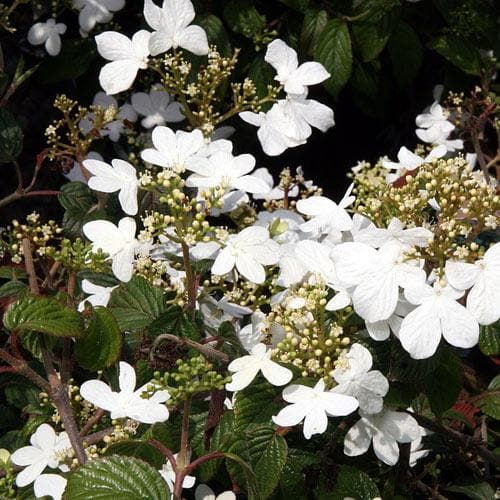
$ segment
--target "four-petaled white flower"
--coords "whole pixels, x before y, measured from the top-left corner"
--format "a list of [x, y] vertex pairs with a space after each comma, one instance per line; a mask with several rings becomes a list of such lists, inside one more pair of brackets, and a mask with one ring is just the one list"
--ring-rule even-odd
[[460, 290], [466, 290], [470, 288], [467, 298], [466, 307], [473, 315], [477, 320], [479, 324], [486, 325], [496, 322], [500, 317], [500, 243], [496, 243], [489, 248], [481, 259], [472, 264], [455, 261], [447, 261], [445, 268], [446, 277], [451, 286]]
[[175, 132], [169, 128], [164, 126], [156, 126], [152, 133], [152, 140], [154, 147], [143, 150], [140, 157], [145, 161], [149, 163], [174, 170], [178, 172], [183, 172], [188, 165], [195, 164], [203, 155], [203, 150], [206, 148], [202, 132], [198, 129], [188, 132], [179, 130]]
[[16, 483], [18, 487], [23, 487], [35, 481], [42, 473], [47, 466], [53, 469], [58, 468], [64, 472], [70, 469], [65, 465], [60, 463], [60, 457], [67, 451], [71, 450], [71, 445], [67, 433], [63, 432], [58, 435], [50, 425], [46, 424], [41, 424], [36, 430], [30, 439], [31, 446], [25, 446], [15, 451], [11, 456], [11, 461], [16, 465], [25, 467], [21, 472], [17, 474]]
[[197, 55], [206, 55], [209, 50], [208, 42], [206, 33], [200, 26], [190, 25], [196, 15], [192, 4], [190, 0], [164, 0], [161, 8], [154, 4], [152, 0], [145, 0], [144, 7], [144, 16], [147, 23], [154, 31], [151, 37], [149, 44], [151, 55], [155, 56], [177, 47], [185, 49]]
[[182, 112], [182, 107], [180, 103], [174, 100], [166, 91], [152, 88], [149, 93], [140, 92], [132, 95], [131, 100], [132, 106], [139, 114], [144, 116], [141, 122], [142, 126], [149, 129], [155, 126], [183, 121], [185, 117]]
[[137, 196], [138, 188], [138, 181], [135, 167], [134, 167], [127, 162], [119, 159], [113, 159], [110, 165], [102, 161], [89, 159], [83, 161], [83, 165], [93, 176], [88, 180], [88, 185], [92, 190], [108, 193], [119, 191], [118, 197], [122, 208], [127, 215], [136, 215], [138, 210]]
[[[168, 459], [167, 461], [162, 467], [159, 472], [167, 484], [170, 491], [173, 492], [174, 490], [175, 479], [176, 475], [173, 469], [172, 465]], [[188, 489], [193, 487], [197, 479], [193, 476], [186, 475], [183, 480], [182, 487], [184, 489]], [[178, 457], [178, 453], [173, 456], [176, 460]]]
[[121, 281], [128, 282], [132, 277], [135, 254], [139, 252], [143, 246], [135, 237], [136, 231], [136, 225], [135, 220], [129, 217], [125, 217], [120, 220], [117, 226], [111, 222], [104, 220], [97, 220], [86, 223], [83, 227], [83, 232], [88, 239], [93, 243], [94, 250], [100, 249], [109, 255], [112, 260], [112, 270], [115, 276]]
[[355, 311], [365, 320], [372, 323], [388, 319], [395, 311], [399, 296], [399, 287], [405, 288], [409, 283], [425, 281], [425, 273], [419, 266], [418, 260], [406, 260], [404, 250], [399, 243], [391, 242], [386, 244], [377, 251], [372, 247], [362, 243], [348, 242], [334, 247], [332, 251], [332, 257], [336, 267], [336, 274], [342, 284], [356, 287], [352, 295], [352, 299]]
[[259, 343], [252, 348], [250, 354], [233, 360], [228, 366], [228, 370], [232, 372], [232, 381], [226, 385], [226, 390], [234, 392], [242, 390], [251, 384], [260, 371], [267, 381], [275, 386], [281, 386], [287, 384], [292, 379], [293, 373], [288, 369], [271, 360], [271, 350], [268, 350], [265, 344]]
[[40, 22], [33, 25], [28, 32], [27, 38], [29, 43], [32, 45], [38, 45], [45, 44], [45, 48], [48, 54], [52, 56], [57, 56], [61, 49], [61, 40], [60, 36], [66, 32], [67, 26], [62, 23], [56, 23], [55, 19], [51, 18], [44, 22]]
[[79, 17], [79, 22], [82, 32], [86, 34], [92, 30], [97, 23], [106, 23], [111, 21], [114, 12], [121, 10], [125, 5], [125, 0], [73, 0], [73, 7], [80, 10]]
[[244, 228], [239, 234], [229, 236], [226, 242], [226, 246], [220, 251], [211, 269], [213, 274], [223, 276], [230, 272], [235, 267], [246, 278], [250, 281], [256, 284], [261, 284], [265, 281], [266, 277], [264, 266], [277, 264], [279, 257], [279, 245], [269, 237], [269, 233], [267, 229], [255, 226]]
[[133, 35], [132, 40], [121, 33], [110, 31], [99, 34], [95, 37], [99, 54], [110, 62], [104, 65], [99, 74], [99, 79], [101, 86], [107, 94], [112, 95], [129, 89], [132, 85], [137, 75], [139, 69], [146, 69], [149, 53], [149, 49], [148, 45], [151, 34], [144, 30], [140, 30]]
[[67, 480], [63, 477], [57, 474], [41, 474], [35, 481], [33, 486], [34, 494], [36, 498], [43, 498], [48, 496], [55, 500], [61, 500], [65, 490], [67, 484]]
[[265, 57], [265, 61], [275, 68], [277, 72], [275, 79], [281, 83], [284, 87], [285, 93], [301, 95], [307, 91], [307, 86], [317, 84], [322, 82], [330, 77], [323, 65], [317, 62], [307, 62], [299, 65], [296, 51], [280, 39], [276, 39], [268, 45]]
[[302, 385], [293, 384], [285, 388], [282, 393], [283, 399], [291, 404], [282, 409], [273, 419], [274, 423], [283, 427], [290, 427], [296, 425], [304, 419], [303, 432], [306, 439], [310, 439], [313, 434], [321, 434], [326, 431], [328, 423], [328, 416], [344, 416], [350, 414], [358, 408], [358, 402], [354, 397], [347, 395], [335, 393], [330, 390], [325, 390], [325, 383], [323, 379], [320, 379], [313, 388]]
[[358, 456], [367, 452], [372, 441], [373, 443], [373, 449], [376, 455], [380, 460], [388, 465], [394, 465], [398, 462], [399, 456], [399, 450], [398, 443], [410, 443], [419, 438], [420, 434], [419, 424], [410, 414], [385, 409], [376, 414], [367, 414], [361, 411], [360, 412], [361, 419], [351, 427], [345, 437], [344, 444], [344, 453], [348, 456]]
[[134, 368], [126, 362], [119, 362], [119, 385], [120, 391], [116, 392], [111, 389], [109, 385], [100, 380], [90, 380], [83, 383], [80, 389], [80, 393], [82, 397], [96, 406], [110, 412], [112, 419], [124, 418], [127, 417], [142, 423], [151, 424], [158, 422], [163, 422], [167, 420], [169, 416], [169, 412], [165, 403], [170, 397], [169, 393], [165, 390], [156, 391], [149, 399], [143, 398], [142, 395], [147, 389], [148, 383], [136, 390], [136, 376]]
[[411, 303], [418, 306], [404, 318], [399, 333], [399, 338], [404, 349], [415, 359], [423, 359], [432, 356], [436, 351], [442, 336], [453, 346], [463, 348], [470, 348], [477, 344], [479, 335], [479, 326], [477, 321], [469, 310], [457, 302], [464, 294], [448, 285], [442, 287], [438, 280], [432, 287], [424, 282], [420, 283], [416, 282], [405, 289], [404, 293], [407, 300]]
[[100, 306], [107, 306], [112, 292], [118, 286], [109, 287], [105, 287], [93, 284], [89, 280], [85, 279], [82, 282], [82, 289], [84, 293], [90, 294], [90, 296], [81, 301], [78, 307], [78, 311], [83, 311], [85, 307], [85, 302], [89, 302], [93, 307]]
[[360, 344], [353, 344], [348, 353], [337, 366], [333, 372], [333, 377], [338, 384], [333, 390], [333, 392], [350, 395], [356, 398], [359, 403], [360, 410], [370, 414], [380, 412], [383, 407], [383, 398], [387, 393], [389, 389], [389, 384], [386, 378], [379, 370], [371, 370], [373, 362], [371, 354], [365, 347]]
[[200, 161], [189, 166], [187, 168], [195, 173], [189, 176], [186, 181], [186, 185], [190, 187], [207, 188], [220, 187], [227, 191], [236, 189], [251, 193], [262, 193], [269, 189], [268, 185], [260, 177], [248, 174], [255, 168], [255, 158], [249, 154], [243, 154], [235, 157], [231, 153], [223, 151], [218, 151], [207, 159], [200, 159]]
[[212, 489], [208, 486], [204, 484], [200, 484], [195, 491], [195, 500], [236, 500], [236, 495], [231, 491], [225, 491], [216, 496]]

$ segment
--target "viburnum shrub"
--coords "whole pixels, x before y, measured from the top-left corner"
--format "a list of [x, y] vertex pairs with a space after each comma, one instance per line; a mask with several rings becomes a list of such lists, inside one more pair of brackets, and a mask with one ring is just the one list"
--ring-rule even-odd
[[[46, 130], [47, 150], [39, 157], [31, 186], [16, 191], [3, 205], [30, 194], [42, 161], [66, 160], [70, 179], [57, 196], [64, 210], [63, 224], [43, 221], [36, 212], [2, 229], [3, 333], [0, 350], [2, 390], [10, 406], [1, 404], [7, 419], [15, 408], [22, 409], [23, 423], [0, 438], [1, 498], [108, 499], [293, 499], [456, 498], [494, 498], [499, 471], [500, 375], [478, 378], [470, 365], [500, 355], [500, 247], [497, 230], [500, 205], [497, 184], [499, 154], [487, 155], [477, 145], [485, 130], [500, 131], [495, 95], [478, 86], [468, 97], [436, 89], [433, 103], [416, 118], [416, 133], [422, 144], [413, 152], [402, 146], [396, 162], [386, 157], [373, 164], [361, 162], [351, 170], [352, 183], [339, 203], [332, 200], [299, 169], [283, 168], [277, 183], [262, 163], [306, 142], [316, 128], [324, 132], [334, 125], [333, 110], [308, 96], [309, 87], [326, 81], [331, 75], [319, 61], [300, 62], [294, 48], [267, 32], [263, 59], [276, 76], [263, 94], [238, 67], [238, 51], [224, 56], [194, 21], [195, 13], [190, 0], [165, 0], [162, 6], [144, 0], [144, 28], [130, 38], [117, 31], [104, 31], [94, 38], [103, 62], [98, 78], [102, 89], [88, 108], [61, 94], [54, 104], [60, 115]], [[124, 7], [121, 0], [78, 0], [80, 28], [86, 33]], [[66, 26], [51, 19], [30, 28], [27, 41], [57, 55]], [[230, 138], [240, 132], [224, 123], [235, 116], [254, 126], [263, 151], [255, 156], [234, 148]], [[14, 126], [1, 128], [1, 162], [15, 161], [17, 147]], [[117, 142], [124, 135], [128, 141], [107, 159], [92, 149], [97, 141]], [[222, 88], [231, 88], [232, 99], [221, 99]]]

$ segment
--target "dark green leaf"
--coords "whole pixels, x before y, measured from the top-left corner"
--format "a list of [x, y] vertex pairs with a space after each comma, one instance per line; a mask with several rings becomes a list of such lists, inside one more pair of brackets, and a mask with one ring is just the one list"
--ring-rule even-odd
[[326, 69], [330, 72], [331, 76], [325, 83], [326, 89], [336, 97], [340, 91], [351, 77], [353, 58], [349, 31], [345, 22], [339, 19], [333, 19], [327, 23], [324, 29], [318, 39], [314, 52], [316, 60], [324, 65]]
[[155, 320], [151, 324], [148, 330], [149, 334], [154, 337], [166, 333], [194, 340], [198, 340], [202, 337], [200, 331], [197, 325], [190, 315], [183, 310], [180, 306], [172, 305]]
[[3, 279], [13, 280], [14, 279], [22, 279], [27, 278], [27, 274], [23, 269], [15, 267], [5, 266], [0, 266], [0, 278]]
[[170, 494], [169, 489], [158, 471], [145, 462], [134, 457], [114, 456], [90, 461], [79, 468], [69, 476], [65, 494], [66, 500], [137, 500], [141, 499], [156, 500], [170, 500]]
[[58, 340], [57, 338], [49, 335], [45, 335], [38, 332], [32, 331], [25, 331], [20, 337], [21, 345], [22, 343], [23, 348], [30, 352], [33, 356], [35, 358], [41, 361], [42, 359], [42, 349], [46, 348], [50, 350], [54, 348], [57, 344]]
[[481, 409], [481, 411], [497, 420], [500, 420], [500, 375], [498, 375], [489, 383], [488, 389], [491, 393], [482, 398], [478, 403]]
[[247, 496], [248, 500], [260, 500], [261, 497], [256, 487], [256, 483], [255, 476], [251, 467], [247, 462], [237, 455], [233, 453], [225, 453], [226, 459], [236, 463], [239, 467], [246, 481], [247, 487]]
[[97, 58], [96, 47], [93, 38], [77, 38], [79, 39], [66, 40], [59, 55], [55, 57], [46, 58], [39, 68], [37, 75], [41, 83], [48, 84], [71, 79], [77, 78], [85, 73], [91, 64]]
[[313, 56], [316, 44], [319, 37], [328, 22], [328, 15], [325, 10], [309, 9], [305, 14], [301, 32], [300, 42], [301, 50], [309, 56]]
[[479, 344], [480, 349], [482, 353], [488, 356], [496, 356], [500, 355], [500, 321], [498, 321], [490, 325], [482, 325], [480, 329]]
[[120, 329], [116, 320], [111, 311], [103, 307], [98, 307], [93, 309], [91, 318], [83, 336], [76, 341], [75, 348], [75, 353], [78, 363], [84, 368], [90, 371], [97, 371], [113, 365], [117, 361], [121, 351], [122, 341], [122, 337]]
[[260, 453], [260, 457], [254, 467], [254, 471], [256, 478], [259, 491], [263, 498], [268, 498], [277, 486], [281, 477], [286, 460], [288, 449], [286, 441], [282, 436], [274, 434], [267, 444], [264, 450]]
[[167, 461], [161, 452], [146, 441], [140, 440], [125, 440], [110, 445], [106, 450], [105, 456], [122, 455], [140, 459], [150, 464], [156, 469], [161, 469], [163, 464]]
[[299, 449], [289, 449], [286, 462], [283, 471], [279, 486], [279, 490], [281, 494], [281, 498], [307, 498], [308, 489], [305, 483], [305, 467], [312, 465], [318, 462], [318, 456], [314, 453]]
[[455, 403], [462, 388], [463, 367], [460, 358], [450, 350], [446, 349], [441, 356], [438, 367], [424, 380], [424, 392], [428, 397], [431, 408], [434, 414], [439, 415], [451, 407]]
[[39, 397], [39, 389], [31, 384], [25, 383], [14, 383], [10, 382], [5, 388], [5, 397], [8, 404], [17, 408], [22, 409], [29, 405], [39, 405], [40, 402]]
[[3, 319], [5, 327], [10, 330], [38, 331], [59, 337], [78, 337], [83, 333], [82, 321], [78, 312], [63, 305], [53, 299], [38, 297], [26, 297], [11, 305], [5, 314]]
[[253, 0], [230, 0], [225, 2], [225, 6], [223, 14], [224, 19], [233, 32], [239, 33], [249, 38], [262, 32], [266, 25], [266, 19], [256, 10]]
[[359, 500], [371, 500], [376, 497], [380, 497], [379, 491], [374, 481], [365, 473], [353, 467], [345, 465], [341, 465], [338, 470], [337, 477], [333, 488], [330, 492], [323, 488], [319, 489], [318, 500], [343, 500], [347, 497]]
[[200, 17], [195, 23], [204, 28], [210, 45], [216, 45], [218, 52], [227, 58], [231, 52], [231, 46], [227, 32], [220, 18], [212, 14], [208, 14]]
[[0, 298], [11, 297], [19, 296], [20, 295], [28, 290], [27, 285], [20, 281], [10, 281], [0, 286]]
[[0, 108], [0, 163], [9, 163], [17, 158], [22, 151], [23, 145], [23, 133], [21, 128], [17, 121], [11, 113], [4, 108]]
[[274, 79], [275, 74], [273, 68], [267, 63], [266, 63], [262, 57], [257, 57], [251, 64], [248, 72], [248, 76], [254, 83], [256, 87], [257, 95], [262, 98], [268, 94], [268, 86], [277, 83]]
[[163, 292], [150, 284], [143, 278], [139, 276], [135, 276], [127, 283], [122, 284], [119, 288], [113, 291], [108, 307], [111, 309], [122, 331], [143, 328], [149, 325], [165, 311], [166, 307], [164, 300]]
[[434, 40], [430, 44], [430, 48], [433, 49], [453, 64], [466, 73], [477, 76], [480, 75], [482, 66], [479, 51], [470, 44], [459, 38], [450, 35], [440, 37]]
[[464, 495], [468, 498], [475, 500], [492, 500], [495, 496], [495, 491], [489, 484], [485, 482], [473, 484], [467, 485], [454, 485], [446, 487], [445, 490], [454, 493], [458, 493]]
[[388, 44], [388, 48], [392, 64], [394, 76], [397, 83], [403, 87], [411, 82], [417, 75], [422, 63], [423, 55], [423, 47], [417, 34], [412, 27], [403, 21], [399, 21], [391, 35]]
[[306, 11], [308, 7], [309, 3], [309, 0], [280, 0], [280, 2], [297, 11], [302, 13]]
[[63, 185], [58, 196], [58, 199], [62, 206], [67, 210], [71, 210], [86, 213], [92, 205], [93, 199], [92, 191], [88, 187], [88, 186], [81, 182], [70, 182]]

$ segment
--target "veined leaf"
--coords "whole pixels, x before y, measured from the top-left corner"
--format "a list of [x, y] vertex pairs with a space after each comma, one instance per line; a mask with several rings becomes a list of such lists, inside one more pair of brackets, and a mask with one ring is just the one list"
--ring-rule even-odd
[[495, 356], [500, 355], [500, 321], [497, 322], [490, 325], [485, 325], [481, 326], [480, 331], [479, 342], [479, 346], [482, 353], [488, 356]]
[[3, 108], [0, 108], [0, 163], [9, 163], [17, 158], [22, 151], [23, 145], [23, 132], [19, 124], [15, 118], [10, 112]]
[[33, 331], [37, 331], [59, 337], [78, 337], [83, 333], [82, 322], [81, 318], [78, 312], [63, 305], [53, 299], [41, 297], [37, 297], [30, 296], [21, 299], [11, 305], [5, 314], [3, 319], [5, 327], [10, 330]]

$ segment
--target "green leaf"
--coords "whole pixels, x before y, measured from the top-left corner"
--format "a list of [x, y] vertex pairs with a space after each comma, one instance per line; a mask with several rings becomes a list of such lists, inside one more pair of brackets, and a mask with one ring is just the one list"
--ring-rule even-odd
[[480, 407], [482, 412], [488, 415], [497, 420], [500, 420], [500, 375], [493, 378], [488, 387], [488, 389], [491, 393], [482, 398], [478, 403]]
[[460, 358], [450, 350], [446, 349], [441, 356], [437, 367], [424, 381], [424, 391], [428, 398], [432, 410], [435, 415], [440, 415], [455, 403], [462, 388], [463, 367]]
[[246, 481], [247, 487], [247, 496], [248, 500], [260, 500], [261, 497], [256, 487], [256, 479], [251, 466], [240, 457], [232, 453], [224, 453], [226, 459], [236, 463], [239, 467]]
[[200, 330], [195, 322], [188, 313], [186, 313], [179, 305], [172, 305], [155, 320], [151, 324], [148, 330], [149, 335], [156, 337], [161, 334], [167, 333], [193, 340], [200, 340], [201, 336]]
[[138, 329], [143, 328], [149, 325], [165, 311], [166, 307], [162, 291], [148, 283], [145, 279], [139, 276], [134, 276], [128, 283], [124, 283], [117, 289], [113, 291], [110, 301], [108, 305], [117, 320], [119, 326], [122, 331]]
[[120, 456], [113, 456], [105, 458], [89, 461], [70, 475], [64, 495], [66, 500], [136, 500], [140, 499], [157, 500], [170, 500], [170, 493], [168, 487], [158, 471], [145, 462], [136, 458]]
[[93, 203], [93, 197], [92, 192], [88, 187], [88, 186], [81, 182], [71, 182], [64, 184], [61, 188], [61, 192], [58, 196], [58, 200], [65, 209], [86, 213], [91, 207]]
[[25, 279], [27, 278], [27, 274], [23, 269], [15, 267], [7, 266], [0, 266], [0, 278], [3, 279], [13, 280], [16, 279]]
[[196, 20], [196, 24], [200, 25], [205, 31], [210, 45], [216, 45], [218, 52], [227, 58], [231, 52], [231, 46], [228, 34], [220, 18], [212, 14], [209, 14], [202, 16]]
[[256, 57], [250, 65], [248, 72], [248, 77], [252, 80], [256, 87], [257, 95], [261, 98], [265, 97], [268, 93], [268, 86], [277, 83], [274, 79], [274, 71], [270, 65], [264, 61], [263, 57]]
[[410, 83], [417, 75], [422, 63], [423, 55], [423, 47], [417, 34], [412, 27], [403, 21], [399, 21], [391, 35], [388, 44], [388, 49], [392, 64], [394, 77], [397, 83], [402, 87]]
[[0, 108], [0, 163], [9, 163], [16, 159], [22, 151], [23, 145], [23, 133], [21, 128], [17, 121], [11, 113], [4, 108]]
[[90, 65], [96, 58], [96, 46], [93, 38], [77, 38], [79, 39], [66, 40], [59, 55], [55, 57], [46, 58], [40, 66], [37, 75], [38, 80], [44, 84], [49, 84], [77, 78], [85, 73], [88, 69]]
[[256, 9], [252, 0], [230, 0], [225, 2], [225, 7], [223, 13], [224, 19], [232, 31], [243, 35], [249, 38], [253, 38], [256, 35], [262, 32], [266, 25], [266, 19]]
[[327, 23], [324, 29], [318, 39], [314, 52], [315, 56], [315, 60], [323, 64], [332, 76], [326, 81], [325, 85], [327, 89], [332, 95], [337, 96], [340, 91], [348, 81], [351, 75], [353, 62], [351, 42], [349, 31], [345, 22], [339, 19], [333, 19]]
[[146, 441], [140, 440], [124, 440], [116, 443], [112, 444], [106, 449], [105, 456], [122, 455], [140, 459], [150, 464], [156, 469], [161, 469], [166, 460], [161, 452]]
[[121, 331], [115, 318], [109, 309], [102, 307], [97, 307], [93, 309], [91, 318], [83, 336], [76, 341], [75, 348], [75, 353], [78, 363], [84, 368], [90, 371], [97, 371], [113, 365], [117, 361], [121, 351], [122, 341]]
[[479, 343], [479, 347], [482, 353], [488, 356], [496, 356], [500, 355], [500, 321], [498, 321], [490, 325], [482, 325], [480, 329]]
[[336, 480], [333, 489], [329, 491], [324, 490], [324, 486], [318, 490], [318, 500], [343, 500], [347, 497], [359, 500], [371, 500], [376, 497], [380, 497], [379, 491], [374, 481], [365, 473], [353, 467], [345, 465], [341, 465], [338, 469]]
[[77, 209], [71, 209], [65, 211], [63, 218], [63, 227], [66, 233], [71, 236], [77, 237], [81, 236], [82, 228], [84, 224], [93, 220], [99, 220], [108, 219], [105, 210], [92, 210], [91, 212], [87, 212]]
[[19, 296], [28, 290], [27, 285], [20, 281], [10, 281], [0, 286], [0, 298], [11, 297]]
[[489, 484], [485, 482], [473, 484], [467, 485], [454, 485], [446, 487], [445, 490], [454, 493], [459, 493], [473, 500], [492, 500], [495, 496], [495, 492], [493, 488]]
[[306, 11], [308, 7], [309, 3], [309, 0], [279, 0], [280, 2], [297, 11], [302, 13]]
[[263, 498], [268, 498], [274, 491], [278, 484], [282, 474], [286, 460], [288, 449], [287, 443], [283, 437], [275, 434], [267, 444], [264, 450], [260, 453], [260, 457], [254, 467], [254, 471], [256, 478], [259, 491]]
[[315, 47], [318, 39], [328, 21], [328, 13], [324, 10], [308, 9], [305, 14], [301, 32], [300, 43], [301, 50], [309, 56], [313, 56]]
[[307, 498], [309, 492], [305, 482], [305, 474], [304, 470], [306, 467], [317, 463], [319, 459], [316, 454], [305, 450], [289, 448], [285, 465], [283, 471], [279, 486], [279, 490], [281, 494], [281, 498]]
[[443, 36], [433, 40], [429, 45], [431, 49], [433, 49], [453, 64], [463, 71], [468, 74], [479, 76], [481, 73], [482, 64], [481, 63], [481, 58], [478, 50], [474, 48], [471, 44], [459, 38], [450, 35], [448, 36]]
[[5, 327], [9, 330], [39, 331], [51, 335], [59, 337], [79, 337], [83, 332], [81, 317], [77, 311], [69, 308], [50, 298], [35, 297], [31, 296], [19, 300], [10, 306], [5, 314], [3, 319]]
[[21, 410], [29, 405], [37, 406], [40, 404], [39, 395], [40, 391], [36, 386], [26, 383], [20, 383], [10, 382], [5, 388], [5, 398], [8, 404]]
[[366, 17], [361, 21], [353, 23], [352, 27], [353, 37], [357, 51], [359, 51], [362, 61], [366, 62], [371, 61], [377, 57], [381, 53], [388, 41], [397, 22], [399, 13], [398, 8], [387, 11], [380, 15], [377, 13], [371, 17]]

